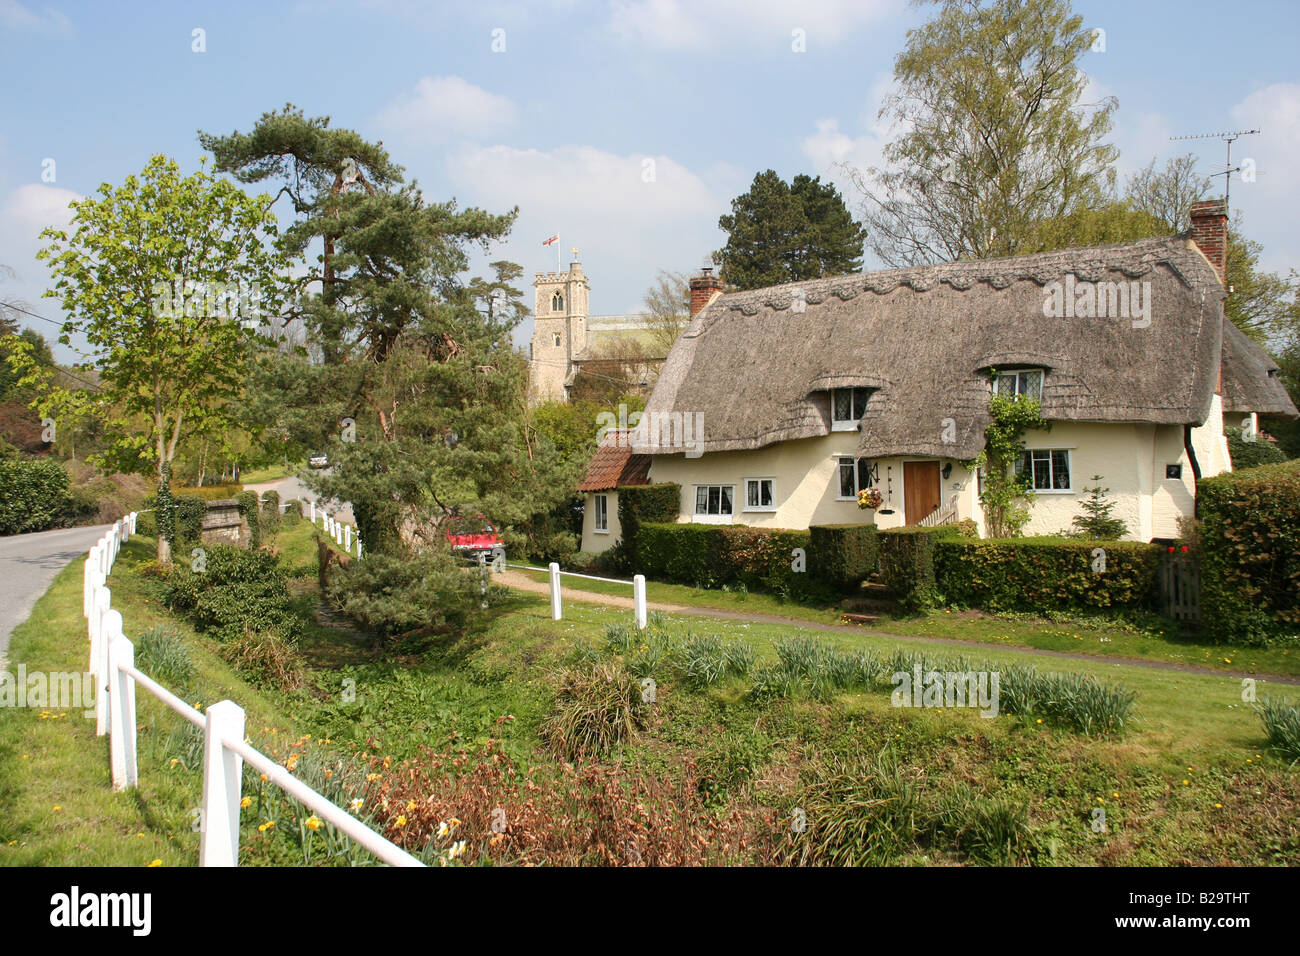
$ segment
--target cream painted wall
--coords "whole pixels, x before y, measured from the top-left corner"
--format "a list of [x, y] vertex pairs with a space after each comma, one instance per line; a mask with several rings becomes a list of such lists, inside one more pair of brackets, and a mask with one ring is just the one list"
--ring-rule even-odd
[[1215, 394], [1213, 398], [1210, 411], [1205, 424], [1192, 428], [1192, 445], [1195, 450], [1202, 477], [1209, 477], [1232, 470], [1226, 437], [1223, 432], [1224, 421], [1221, 395]]
[[[756, 527], [802, 529], [814, 524], [875, 523], [882, 529], [904, 525], [903, 457], [878, 460], [879, 486], [886, 498], [881, 511], [893, 509], [893, 515], [860, 510], [854, 500], [838, 500], [837, 457], [853, 457], [858, 433], [848, 432], [783, 443], [750, 452], [708, 453], [694, 460], [679, 456], [656, 456], [650, 469], [650, 481], [682, 484], [680, 520], [694, 521], [694, 484], [729, 484], [735, 487], [736, 512], [730, 522]], [[1048, 534], [1069, 529], [1094, 475], [1100, 475], [1116, 507], [1114, 514], [1126, 522], [1132, 541], [1175, 536], [1178, 516], [1192, 513], [1194, 486], [1190, 462], [1182, 445], [1182, 427], [1092, 423], [1057, 423], [1050, 432], [1030, 432], [1026, 437], [1027, 448], [1071, 450], [1071, 489], [1067, 492], [1038, 492], [1026, 534]], [[984, 535], [985, 529], [975, 476], [958, 462], [951, 462], [953, 470], [941, 487], [945, 504], [956, 495], [959, 519], [973, 518]], [[744, 482], [745, 478], [773, 478], [775, 511], [744, 511]], [[1182, 465], [1182, 478], [1165, 479], [1167, 464]]]
[[618, 515], [617, 492], [612, 490], [607, 492], [600, 492], [607, 497], [608, 509], [608, 533], [596, 532], [595, 527], [595, 508], [594, 499], [597, 493], [586, 493], [585, 500], [581, 545], [581, 550], [597, 554], [612, 548], [621, 538], [621, 526]]

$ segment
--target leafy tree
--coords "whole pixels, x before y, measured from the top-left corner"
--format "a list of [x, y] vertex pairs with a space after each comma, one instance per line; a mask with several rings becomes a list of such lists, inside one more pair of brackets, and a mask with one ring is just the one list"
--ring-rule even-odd
[[666, 357], [687, 324], [690, 316], [690, 290], [689, 277], [683, 273], [658, 270], [654, 284], [644, 293], [643, 302], [651, 329], [649, 347], [656, 357]]
[[[41, 370], [27, 350], [23, 381], [38, 388], [40, 410], [63, 421], [91, 414], [107, 422], [109, 446], [98, 461], [124, 471], [152, 472], [161, 479], [188, 430], [220, 428], [229, 421], [227, 402], [242, 388], [253, 333], [248, 317], [231, 313], [275, 311], [287, 262], [272, 246], [277, 230], [265, 197], [253, 197], [202, 169], [183, 179], [177, 163], [161, 155], [151, 158], [140, 177], [131, 175], [120, 188], [104, 184], [97, 195], [73, 203], [72, 232], [48, 228], [42, 235], [51, 242], [37, 257], [49, 262], [56, 284], [47, 295], [59, 299], [67, 316], [59, 340], [66, 345], [74, 334], [84, 335], [94, 352], [102, 386], [98, 392], [72, 391]], [[211, 294], [233, 288], [243, 295], [238, 305]], [[165, 535], [158, 538], [158, 561], [171, 560]]]
[[713, 256], [727, 284], [742, 290], [859, 271], [862, 264], [863, 229], [852, 217], [834, 185], [800, 174], [789, 185], [771, 169], [756, 175], [749, 191], [733, 200], [731, 213], [720, 216], [719, 225], [728, 235], [727, 245]]
[[932, 0], [939, 8], [936, 17], [908, 33], [907, 45], [894, 64], [898, 92], [884, 104], [879, 115], [906, 131], [883, 150], [888, 170], [845, 168], [863, 198], [862, 216], [872, 252], [892, 267], [1040, 251], [1033, 242], [1034, 224], [1066, 216], [1081, 206], [1096, 205], [1104, 199], [1117, 149], [1104, 143], [1117, 102], [1112, 98], [1092, 105], [1080, 101], [1087, 80], [1080, 61], [1094, 40], [1066, 0]]
[[1257, 466], [1285, 461], [1287, 457], [1283, 450], [1269, 441], [1256, 437], [1246, 439], [1241, 428], [1233, 426], [1225, 426], [1224, 431], [1226, 437], [1233, 470], [1240, 470]]
[[1190, 209], [1192, 204], [1205, 198], [1211, 186], [1209, 178], [1201, 176], [1196, 172], [1197, 159], [1192, 153], [1167, 160], [1163, 171], [1156, 172], [1154, 159], [1145, 167], [1126, 180], [1125, 197], [1133, 209], [1147, 214], [1162, 222], [1168, 234], [1184, 232], [1190, 226]]
[[1171, 234], [1165, 223], [1147, 212], [1135, 209], [1125, 200], [1111, 200], [1099, 206], [1081, 206], [1064, 215], [1032, 224], [1028, 229], [1025, 240], [1025, 247], [1041, 251], [1122, 243], [1150, 237]]
[[1101, 486], [1102, 476], [1094, 475], [1091, 480], [1099, 484], [1083, 489], [1089, 496], [1080, 503], [1084, 514], [1075, 517], [1072, 523], [1078, 537], [1102, 540], [1119, 540], [1129, 532], [1124, 521], [1113, 516], [1113, 511], [1117, 504], [1107, 497], [1110, 489]]
[[1242, 218], [1238, 215], [1229, 230], [1226, 254], [1226, 283], [1229, 289], [1223, 313], [1242, 331], [1260, 343], [1266, 343], [1271, 339], [1284, 341], [1300, 329], [1300, 314], [1295, 305], [1300, 283], [1294, 273], [1287, 277], [1261, 270], [1258, 263], [1264, 247], [1244, 236]]

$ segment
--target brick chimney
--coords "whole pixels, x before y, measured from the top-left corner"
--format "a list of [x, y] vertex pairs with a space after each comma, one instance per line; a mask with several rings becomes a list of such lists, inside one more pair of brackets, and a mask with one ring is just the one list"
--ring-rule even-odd
[[703, 274], [690, 278], [690, 317], [693, 318], [707, 307], [714, 297], [722, 293], [723, 285], [720, 278], [712, 274], [712, 268], [707, 266], [702, 269]]
[[1226, 199], [1197, 201], [1191, 206], [1190, 215], [1193, 239], [1200, 250], [1215, 268], [1221, 283], [1226, 284], [1227, 225], [1228, 215]]

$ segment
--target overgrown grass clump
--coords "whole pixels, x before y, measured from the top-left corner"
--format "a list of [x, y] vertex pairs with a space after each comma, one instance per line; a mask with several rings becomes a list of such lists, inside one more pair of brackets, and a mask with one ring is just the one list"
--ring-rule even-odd
[[1265, 697], [1259, 709], [1259, 713], [1270, 745], [1293, 764], [1300, 761], [1300, 707], [1292, 703], [1289, 699], [1275, 700]]
[[558, 689], [551, 714], [540, 727], [541, 736], [557, 754], [569, 761], [602, 758], [616, 748], [633, 740], [645, 726], [653, 703], [643, 691], [640, 681], [618, 662], [605, 662], [567, 670], [558, 675]]
[[135, 665], [163, 686], [179, 689], [188, 688], [195, 677], [196, 668], [186, 640], [177, 629], [168, 625], [158, 625], [145, 630], [135, 641]]

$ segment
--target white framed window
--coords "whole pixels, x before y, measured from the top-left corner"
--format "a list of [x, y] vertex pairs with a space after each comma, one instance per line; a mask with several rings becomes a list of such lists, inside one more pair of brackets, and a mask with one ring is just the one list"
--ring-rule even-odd
[[598, 494], [593, 496], [593, 504], [594, 508], [593, 519], [593, 528], [596, 533], [608, 533], [608, 496], [603, 494]]
[[697, 521], [729, 521], [734, 512], [734, 485], [727, 484], [695, 485], [695, 503], [694, 516]]
[[870, 389], [855, 387], [856, 388], [830, 389], [830, 402], [832, 426], [832, 431], [846, 431], [856, 429], [865, 411]]
[[838, 459], [838, 472], [839, 492], [837, 497], [842, 500], [855, 499], [859, 491], [876, 486], [879, 482], [878, 465], [874, 460], [863, 458], [842, 457]]
[[1041, 401], [1044, 373], [1042, 369], [1009, 369], [1007, 370], [998, 370], [994, 388], [997, 394], [1018, 397], [1022, 396]]
[[774, 478], [746, 478], [744, 482], [745, 490], [745, 502], [743, 511], [772, 512], [776, 511], [774, 495]]
[[1068, 493], [1073, 491], [1071, 479], [1070, 456], [1070, 449], [1033, 449], [1025, 451], [1016, 469], [1017, 475], [1030, 475], [1031, 479], [1030, 487], [1037, 493]]

